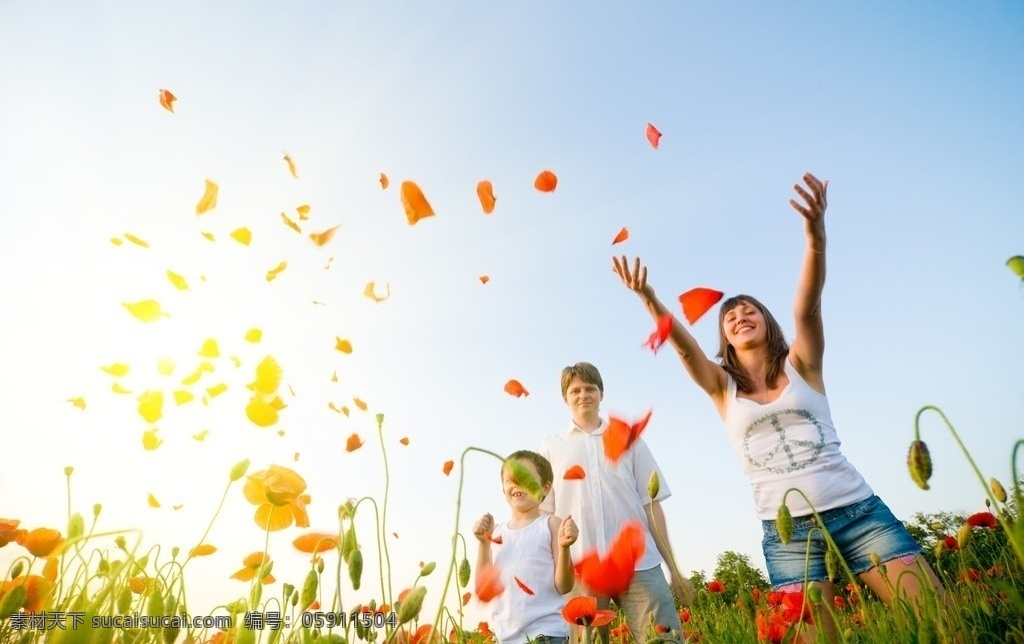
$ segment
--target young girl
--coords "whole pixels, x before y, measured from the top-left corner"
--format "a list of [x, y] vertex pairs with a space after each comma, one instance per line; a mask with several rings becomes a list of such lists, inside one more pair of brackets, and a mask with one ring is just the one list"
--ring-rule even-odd
[[[507, 468], [503, 467], [501, 473], [503, 490], [512, 514], [507, 522], [496, 527], [492, 515], [486, 514], [475, 522], [473, 532], [479, 542], [476, 575], [492, 565], [498, 570], [505, 590], [488, 604], [491, 612], [490, 624], [500, 644], [524, 644], [528, 641], [544, 644], [565, 644], [569, 634], [569, 626], [560, 613], [565, 603], [562, 596], [574, 587], [574, 572], [569, 549], [578, 537], [578, 528], [570, 515], [563, 519], [540, 513], [540, 502], [533, 498], [516, 482]], [[540, 483], [545, 496], [551, 491], [553, 472], [547, 459], [533, 451], [521, 450], [508, 456], [524, 465]]]
[[[764, 530], [763, 550], [773, 587], [786, 591], [802, 589], [805, 580], [820, 587], [824, 601], [831, 603], [835, 591], [826, 573], [824, 540], [816, 530], [812, 540], [809, 564], [806, 560], [809, 533], [818, 525], [806, 500], [794, 491], [785, 498], [793, 518], [793, 539], [783, 545], [775, 520], [786, 489], [797, 488], [807, 495], [853, 572], [884, 601], [891, 602], [893, 590], [914, 602], [924, 583], [943, 593], [940, 582], [920, 554], [920, 547], [842, 454], [828, 406], [822, 374], [824, 338], [820, 304], [825, 275], [826, 236], [824, 222], [827, 184], [808, 173], [803, 176], [806, 187], [793, 185], [804, 204], [791, 199], [789, 204], [803, 216], [806, 241], [794, 307], [796, 337], [788, 346], [779, 325], [769, 311], [753, 297], [741, 294], [724, 301], [719, 312], [720, 364], [709, 360], [691, 335], [674, 319], [670, 339], [692, 379], [710, 396], [724, 422], [726, 432], [753, 487], [755, 506]], [[613, 259], [614, 269], [626, 286], [637, 293], [655, 320], [669, 312], [647, 282], [647, 271], [638, 258], [631, 268], [625, 257]]]

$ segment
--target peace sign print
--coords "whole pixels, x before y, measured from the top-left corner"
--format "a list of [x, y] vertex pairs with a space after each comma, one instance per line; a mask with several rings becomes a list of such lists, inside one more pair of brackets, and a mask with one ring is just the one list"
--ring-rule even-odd
[[[787, 409], [763, 416], [753, 421], [746, 430], [743, 441], [744, 456], [749, 464], [759, 470], [784, 474], [802, 470], [816, 461], [825, 446], [824, 432], [817, 418], [807, 410], [799, 409]], [[751, 437], [755, 438], [756, 452], [751, 456]]]

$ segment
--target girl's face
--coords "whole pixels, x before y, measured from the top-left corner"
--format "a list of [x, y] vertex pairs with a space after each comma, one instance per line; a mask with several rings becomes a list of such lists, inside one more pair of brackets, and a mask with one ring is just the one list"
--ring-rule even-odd
[[749, 348], [764, 342], [767, 336], [767, 325], [763, 314], [755, 305], [747, 301], [741, 301], [725, 314], [722, 321], [722, 330], [728, 343], [736, 349]]
[[[539, 507], [540, 502], [535, 499], [514, 480], [511, 473], [506, 467], [502, 469], [502, 484], [506, 500], [512, 510], [522, 513], [530, 512]], [[528, 469], [539, 483], [542, 477], [533, 463], [525, 459], [516, 460]], [[551, 483], [542, 484], [542, 489], [545, 496], [550, 492]]]

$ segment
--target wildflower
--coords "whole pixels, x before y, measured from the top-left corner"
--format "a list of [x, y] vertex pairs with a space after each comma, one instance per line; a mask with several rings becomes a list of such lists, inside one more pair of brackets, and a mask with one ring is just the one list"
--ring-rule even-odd
[[707, 588], [708, 592], [713, 593], [721, 593], [725, 591], [725, 587], [724, 583], [718, 580], [713, 580], [707, 583]]
[[644, 530], [639, 523], [630, 522], [620, 532], [613, 542], [606, 558], [601, 558], [595, 549], [585, 553], [575, 566], [576, 572], [583, 584], [593, 592], [608, 597], [617, 597], [627, 589], [634, 575], [636, 561], [642, 556], [645, 546]]
[[489, 565], [478, 568], [476, 575], [476, 595], [480, 602], [487, 603], [504, 592], [505, 588], [501, 580], [500, 569], [493, 565]]
[[338, 535], [316, 532], [312, 532], [300, 536], [293, 541], [293, 546], [301, 552], [308, 553], [318, 553], [337, 548], [342, 539]]
[[257, 525], [270, 531], [277, 531], [291, 526], [293, 522], [299, 527], [309, 527], [309, 522], [305, 504], [310, 502], [310, 495], [303, 494], [307, 485], [300, 475], [290, 469], [272, 464], [269, 469], [260, 471], [248, 476], [243, 491], [246, 498], [250, 503], [258, 506], [254, 517]]
[[961, 549], [957, 541], [957, 538], [953, 536], [946, 536], [941, 543], [943, 543], [944, 547], [947, 549], [955, 551]]
[[[53, 584], [45, 578], [38, 575], [18, 576], [4, 583], [0, 583], [0, 596], [4, 596], [5, 600], [16, 592], [15, 599], [24, 593], [23, 598], [18, 602], [21, 606], [13, 606], [11, 612], [15, 612], [19, 608], [24, 608], [25, 612], [35, 613], [40, 611], [51, 594]], [[16, 591], [17, 588], [23, 588], [23, 591]]]
[[689, 622], [691, 618], [691, 614], [688, 608], [684, 608], [679, 611], [679, 616], [681, 623], [685, 623]]
[[846, 602], [844, 598], [840, 595], [835, 595], [833, 601], [834, 607], [838, 610], [843, 610], [846, 606]]
[[619, 644], [626, 644], [627, 641], [630, 634], [630, 630], [628, 626], [624, 621], [617, 626], [609, 630], [610, 637], [615, 638]]
[[243, 568], [231, 575], [231, 579], [236, 579], [244, 582], [253, 580], [260, 571], [264, 572], [260, 582], [265, 585], [276, 581], [274, 577], [268, 572], [272, 566], [271, 559], [263, 552], [254, 552], [247, 556], [243, 560]]
[[967, 525], [974, 527], [984, 527], [994, 531], [998, 524], [995, 515], [990, 512], [979, 512], [969, 516], [967, 519]]
[[990, 488], [995, 499], [1001, 503], [1006, 503], [1007, 499], [1007, 494], [1005, 489], [999, 481], [992, 476], [990, 479]]
[[597, 598], [589, 596], [580, 596], [570, 600], [562, 610], [562, 616], [568, 622], [575, 625], [600, 627], [609, 624], [616, 616], [616, 612], [609, 610], [597, 610]]
[[20, 524], [20, 520], [0, 519], [0, 547], [2, 547], [13, 541], [17, 542], [20, 534], [26, 533], [26, 531], [16, 528]]
[[978, 569], [972, 568], [961, 573], [961, 581], [970, 581], [972, 582], [980, 580], [983, 574]]
[[800, 620], [809, 622], [811, 617], [809, 603], [805, 601], [804, 593], [797, 591], [798, 592], [784, 593], [782, 600], [782, 616], [790, 623]]
[[911, 476], [915, 483], [922, 489], [929, 490], [928, 480], [932, 474], [932, 465], [929, 452], [925, 442], [918, 440], [914, 440], [911, 444], [908, 455], [908, 467]]
[[781, 605], [784, 593], [781, 591], [771, 591], [767, 593], [766, 598], [769, 606], [779, 606]]
[[781, 643], [785, 637], [790, 627], [790, 623], [779, 613], [773, 613], [767, 616], [763, 614], [757, 616], [756, 623], [758, 634], [757, 636], [759, 641], [771, 642], [775, 644]]
[[485, 637], [490, 637], [494, 633], [490, 630], [488, 622], [484, 621], [480, 621], [478, 625], [478, 629], [481, 635]]
[[990, 577], [1000, 577], [1004, 571], [1003, 566], [995, 565], [986, 570], [986, 574]]
[[20, 536], [18, 543], [23, 546], [33, 555], [37, 557], [47, 557], [61, 546], [63, 542], [63, 538], [58, 530], [47, 528], [37, 528]]

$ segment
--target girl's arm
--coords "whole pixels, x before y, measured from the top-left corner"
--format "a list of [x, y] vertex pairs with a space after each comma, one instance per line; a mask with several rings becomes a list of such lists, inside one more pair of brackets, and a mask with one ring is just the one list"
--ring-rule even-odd
[[492, 564], [491, 549], [491, 543], [490, 538], [495, 527], [493, 517], [489, 513], [484, 515], [475, 522], [473, 530], [474, 536], [479, 540], [478, 548], [477, 561], [475, 570], [479, 571], [484, 567]]
[[793, 185], [804, 204], [791, 199], [789, 204], [804, 217], [804, 230], [807, 241], [798, 281], [794, 310], [796, 334], [790, 352], [793, 364], [804, 379], [820, 392], [824, 392], [821, 370], [824, 350], [824, 337], [821, 310], [821, 296], [825, 279], [825, 263], [826, 240], [824, 218], [827, 202], [827, 181], [822, 182], [809, 172], [802, 176], [807, 189], [799, 185]]
[[548, 523], [552, 538], [552, 550], [554, 561], [554, 582], [556, 590], [563, 595], [572, 590], [574, 585], [574, 570], [569, 547], [578, 539], [578, 528], [570, 514], [563, 521], [554, 516], [548, 516]]
[[[727, 387], [727, 376], [721, 366], [708, 359], [696, 341], [673, 315], [673, 322], [669, 338], [691, 378], [711, 397], [720, 413], [724, 413], [725, 394]], [[637, 257], [631, 270], [625, 255], [620, 258], [613, 258], [613, 268], [627, 287], [636, 292], [653, 318], [657, 320], [670, 312], [656, 295], [653, 288], [647, 282], [647, 269]]]

